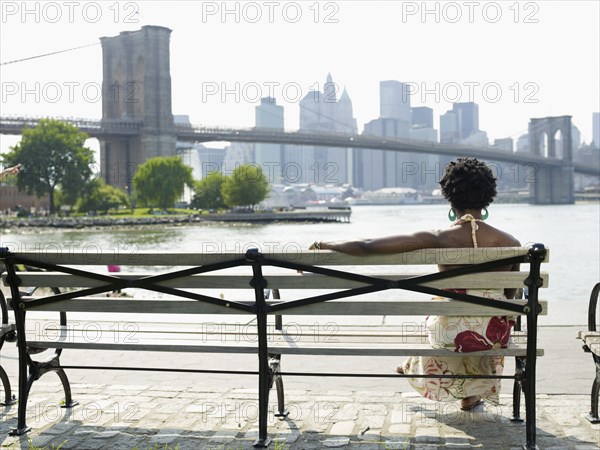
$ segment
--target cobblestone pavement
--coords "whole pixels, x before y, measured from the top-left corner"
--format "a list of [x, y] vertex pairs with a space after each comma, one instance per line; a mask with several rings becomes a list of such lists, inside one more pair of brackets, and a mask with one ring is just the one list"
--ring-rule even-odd
[[[54, 448], [83, 450], [92, 449], [162, 450], [189, 449], [239, 450], [251, 448], [257, 433], [257, 391], [253, 389], [218, 389], [214, 388], [124, 385], [72, 384], [73, 396], [80, 404], [72, 409], [61, 409], [62, 389], [58, 381], [53, 383], [41, 381], [34, 385], [28, 405], [28, 425], [34, 429], [25, 437], [7, 437], [8, 430], [16, 425], [16, 404], [1, 411], [0, 434], [2, 448], [16, 449], [43, 448], [49, 450]], [[286, 394], [289, 416], [284, 420], [275, 419], [276, 403], [271, 403], [268, 435], [274, 440], [269, 448], [278, 450], [335, 448], [366, 449], [440, 449], [444, 448], [517, 449], [525, 442], [525, 423], [510, 422], [511, 395], [502, 395], [500, 406], [482, 405], [467, 413], [459, 410], [456, 403], [437, 403], [424, 399], [416, 394], [390, 391], [322, 391], [288, 390]], [[538, 417], [537, 424], [538, 444], [541, 449], [595, 450], [600, 448], [600, 424], [592, 425], [584, 417], [589, 407], [589, 396], [540, 394], [538, 398]]]

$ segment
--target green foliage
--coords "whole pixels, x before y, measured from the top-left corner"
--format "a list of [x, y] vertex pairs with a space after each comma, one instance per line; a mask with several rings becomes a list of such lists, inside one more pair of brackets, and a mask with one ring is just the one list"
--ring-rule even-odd
[[191, 204], [192, 208], [209, 209], [217, 209], [226, 207], [221, 191], [225, 178], [220, 172], [212, 172], [200, 181], [196, 182], [195, 189], [195, 194]]
[[250, 164], [246, 164], [238, 167], [234, 170], [231, 176], [225, 178], [221, 191], [226, 205], [231, 206], [253, 206], [259, 203], [266, 198], [269, 192], [269, 185], [268, 180], [260, 167]]
[[142, 206], [153, 208], [167, 209], [173, 207], [175, 203], [183, 194], [185, 185], [192, 186], [193, 184], [192, 170], [182, 162], [180, 157], [175, 156], [173, 157], [157, 157], [148, 160], [139, 167], [133, 179], [135, 190], [136, 200]]
[[79, 212], [97, 212], [101, 211], [107, 214], [109, 209], [116, 209], [122, 206], [129, 207], [129, 199], [126, 193], [119, 188], [106, 184], [103, 179], [98, 178], [93, 180], [88, 186], [85, 193], [79, 199], [77, 203], [77, 208]]
[[50, 201], [50, 214], [55, 210], [54, 196], [55, 190], [60, 187], [63, 193], [64, 200], [73, 205], [81, 191], [89, 181], [92, 173], [91, 166], [93, 162], [93, 150], [83, 146], [88, 135], [70, 124], [52, 119], [42, 119], [34, 129], [24, 129], [20, 143], [11, 147], [11, 151], [4, 156], [4, 163], [9, 166], [21, 163], [23, 168], [17, 177], [17, 185], [19, 190], [42, 197], [48, 193]]

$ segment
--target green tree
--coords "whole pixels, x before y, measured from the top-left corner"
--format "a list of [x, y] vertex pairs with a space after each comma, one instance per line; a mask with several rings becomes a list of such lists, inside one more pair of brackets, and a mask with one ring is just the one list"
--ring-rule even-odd
[[260, 167], [250, 164], [246, 164], [238, 167], [233, 171], [232, 175], [226, 178], [222, 187], [222, 194], [226, 205], [231, 206], [253, 206], [259, 203], [266, 198], [269, 192], [269, 185], [268, 180]]
[[160, 157], [152, 158], [140, 165], [133, 179], [135, 190], [136, 198], [140, 205], [152, 208], [157, 207], [163, 209], [167, 209], [173, 207], [175, 203], [183, 194], [185, 185], [193, 186], [192, 169], [184, 164], [180, 157], [175, 156], [171, 157]]
[[4, 156], [4, 162], [8, 165], [22, 164], [23, 168], [17, 178], [17, 189], [40, 197], [49, 194], [50, 214], [54, 214], [55, 206], [54, 193], [58, 187], [62, 191], [65, 201], [74, 203], [80, 192], [90, 180], [92, 173], [93, 151], [84, 145], [88, 136], [71, 124], [52, 119], [42, 119], [36, 127], [23, 130], [21, 141], [16, 145], [11, 147], [11, 151]]
[[84, 193], [79, 199], [77, 203], [77, 209], [81, 212], [95, 212], [102, 211], [107, 214], [109, 209], [115, 209], [121, 206], [129, 207], [129, 198], [125, 192], [118, 188], [107, 184], [100, 177], [92, 181]]
[[225, 205], [221, 191], [225, 178], [226, 177], [219, 172], [212, 172], [201, 180], [196, 182], [195, 187], [195, 194], [191, 204], [192, 207], [204, 209], [217, 209], [225, 207]]

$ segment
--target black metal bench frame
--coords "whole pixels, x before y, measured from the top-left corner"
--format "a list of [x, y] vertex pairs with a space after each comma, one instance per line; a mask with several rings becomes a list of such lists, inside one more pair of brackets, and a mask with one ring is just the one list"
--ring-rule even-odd
[[[595, 424], [600, 423], [599, 409], [600, 393], [600, 354], [593, 352], [584, 342], [583, 350], [592, 354], [593, 359], [596, 371], [594, 380], [592, 384], [591, 395], [591, 401], [590, 412], [586, 417], [591, 423]], [[598, 332], [596, 321], [597, 308], [600, 297], [600, 283], [597, 283], [591, 291], [588, 310], [588, 331], [593, 332]]]
[[[421, 377], [444, 378], [501, 378], [514, 380], [513, 419], [520, 422], [520, 391], [525, 395], [526, 442], [522, 447], [528, 450], [537, 449], [536, 440], [536, 387], [537, 323], [541, 308], [538, 298], [538, 289], [544, 284], [539, 270], [547, 254], [543, 244], [534, 244], [526, 254], [396, 281], [315, 266], [271, 259], [253, 248], [238, 260], [200, 266], [135, 280], [129, 280], [30, 259], [0, 248], [0, 258], [7, 268], [7, 280], [11, 290], [11, 307], [14, 311], [17, 333], [19, 360], [19, 398], [17, 428], [11, 431], [11, 435], [22, 435], [30, 430], [26, 424], [26, 410], [28, 397], [32, 384], [46, 372], [57, 372], [65, 392], [65, 408], [76, 404], [72, 398], [69, 382], [64, 369], [99, 368], [84, 366], [60, 366], [61, 349], [56, 349], [54, 357], [42, 362], [32, 360], [26, 341], [25, 324], [27, 310], [36, 305], [104, 293], [127, 288], [139, 288], [209, 303], [255, 314], [257, 323], [259, 368], [258, 372], [259, 432], [254, 447], [267, 447], [270, 442], [267, 433], [269, 392], [275, 382], [278, 396], [278, 416], [286, 416], [284, 397], [283, 376], [358, 376], [375, 377], [396, 375], [284, 372], [280, 371], [281, 355], [269, 354], [267, 336], [267, 315], [283, 315], [287, 309], [317, 303], [391, 289], [400, 289], [450, 298], [463, 302], [501, 308], [527, 317], [527, 342], [526, 357], [517, 357], [516, 373], [512, 376], [490, 376], [434, 375]], [[499, 267], [520, 263], [529, 263], [529, 275], [525, 282], [529, 292], [526, 306], [423, 286], [424, 282], [449, 279], [456, 276], [477, 273]], [[294, 300], [266, 303], [264, 290], [270, 287], [262, 273], [265, 266], [270, 266], [319, 274], [344, 279], [365, 282], [367, 286]], [[254, 303], [237, 302], [157, 285], [157, 282], [239, 266], [251, 266], [253, 274], [250, 284], [254, 292]], [[103, 282], [103, 286], [62, 293], [55, 291], [55, 295], [31, 300], [24, 299], [19, 289], [20, 281], [16, 268], [16, 264], [26, 264], [43, 270], [54, 271], [90, 278]], [[257, 372], [119, 367], [102, 367], [103, 369], [128, 370], [159, 370], [180, 372], [253, 374]], [[61, 325], [66, 325], [66, 314], [61, 313]], [[275, 323], [281, 329], [280, 316]]]
[[[5, 298], [3, 293], [0, 290], [0, 299], [1, 321], [2, 329], [0, 332], [0, 350], [1, 350], [5, 342], [16, 342], [16, 327], [13, 323], [9, 325], [9, 316]], [[4, 401], [0, 403], [1, 406], [9, 406], [16, 403], [16, 397], [13, 395], [9, 378], [5, 370], [0, 363], [0, 380], [2, 383], [4, 391]]]

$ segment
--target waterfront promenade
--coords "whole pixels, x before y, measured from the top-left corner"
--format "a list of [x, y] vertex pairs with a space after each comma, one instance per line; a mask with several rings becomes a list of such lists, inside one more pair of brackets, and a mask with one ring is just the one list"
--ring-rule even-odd
[[[29, 403], [29, 424], [33, 429], [29, 436], [35, 445], [49, 450], [63, 443], [62, 449], [205, 449], [234, 450], [251, 448], [257, 432], [257, 378], [252, 376], [192, 374], [119, 371], [69, 370], [73, 394], [79, 405], [70, 411], [60, 408], [62, 389], [55, 374], [47, 375], [34, 385]], [[453, 448], [516, 449], [525, 441], [524, 424], [510, 422], [512, 382], [504, 381], [500, 406], [484, 405], [468, 413], [460, 411], [455, 403], [438, 404], [416, 396], [405, 380], [397, 378], [366, 379], [361, 378], [288, 377], [285, 381], [289, 417], [282, 422], [271, 415], [269, 429], [273, 449], [310, 449], [333, 448], [368, 449], [430, 449]], [[541, 449], [591, 450], [600, 448], [600, 425], [592, 425], [583, 417], [589, 412], [589, 393], [594, 373], [592, 357], [581, 350], [581, 343], [574, 338], [582, 326], [540, 327], [540, 344], [546, 355], [538, 359], [538, 444]], [[63, 360], [65, 364], [94, 364], [99, 356], [102, 364], [243, 369], [252, 370], [256, 364], [254, 356], [161, 354], [158, 363], [155, 353], [80, 352], [65, 350]], [[378, 373], [391, 371], [397, 362], [392, 358], [289, 358], [283, 360], [283, 370], [364, 371], [366, 366], [376, 364]], [[16, 406], [3, 408], [0, 426], [2, 448], [30, 448], [26, 437], [17, 438], [7, 437], [7, 431], [16, 424]], [[16, 350], [14, 344], [6, 344], [2, 350], [2, 362], [16, 390]], [[276, 408], [276, 398], [273, 390], [272, 411]], [[512, 370], [513, 362], [507, 360], [507, 370]]]

